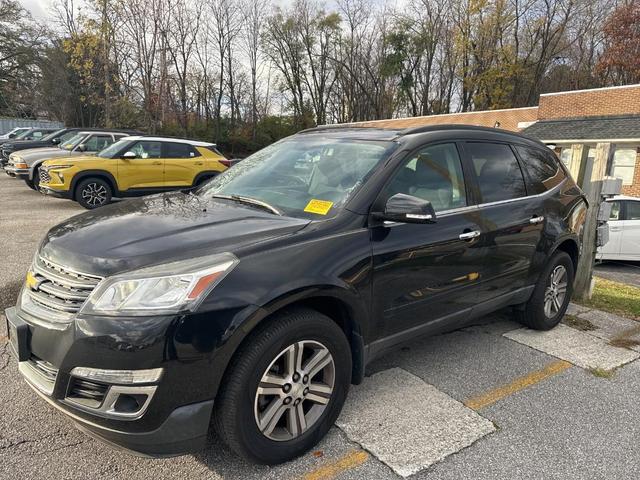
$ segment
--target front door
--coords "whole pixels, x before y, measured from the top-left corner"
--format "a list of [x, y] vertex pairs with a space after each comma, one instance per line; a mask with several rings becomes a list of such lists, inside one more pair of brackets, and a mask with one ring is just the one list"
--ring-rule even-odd
[[164, 161], [162, 157], [162, 143], [157, 141], [152, 141], [142, 140], [135, 143], [129, 147], [125, 153], [132, 152], [135, 154], [135, 158], [123, 158], [118, 161], [117, 178], [119, 189], [123, 191], [128, 190], [132, 190], [160, 188], [164, 188]]
[[428, 324], [439, 320], [444, 321], [449, 317], [471, 308], [475, 304], [477, 286], [484, 260], [479, 244], [480, 226], [476, 207], [472, 206], [466, 191], [461, 159], [455, 142], [426, 146], [410, 156], [395, 173], [382, 194], [384, 200], [397, 193], [412, 195], [430, 201], [437, 215], [436, 224], [387, 224], [371, 228], [373, 259], [373, 311], [377, 321], [384, 331], [377, 336], [389, 338], [404, 331], [411, 332], [429, 328]]
[[598, 248], [597, 255], [597, 259], [617, 259], [620, 255], [621, 244], [623, 233], [623, 218], [622, 201], [610, 201], [611, 210], [607, 224], [609, 232], [609, 238], [606, 244]]
[[621, 222], [622, 236], [620, 246], [620, 258], [627, 260], [640, 260], [640, 201], [632, 201], [630, 200], [625, 202], [625, 219]]

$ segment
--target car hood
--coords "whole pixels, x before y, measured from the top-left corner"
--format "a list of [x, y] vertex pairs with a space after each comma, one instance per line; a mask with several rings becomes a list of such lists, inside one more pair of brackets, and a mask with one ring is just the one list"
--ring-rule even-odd
[[61, 164], [61, 159], [64, 158], [64, 162], [65, 164], [69, 163], [74, 164], [80, 161], [95, 160], [97, 155], [93, 154], [79, 153], [66, 151], [66, 153], [62, 150], [63, 154], [57, 156], [50, 160], [43, 161], [43, 166], [51, 166]]
[[18, 157], [24, 162], [30, 165], [40, 160], [74, 155], [74, 153], [67, 150], [56, 147], [43, 147], [39, 148], [32, 148], [21, 150], [15, 155]]
[[5, 142], [1, 145], [3, 149], [14, 150], [21, 150], [29, 148], [50, 147], [51, 143], [38, 140], [19, 140], [15, 141]]
[[306, 226], [311, 221], [276, 215], [234, 202], [216, 199], [204, 200], [194, 195], [177, 192], [173, 192], [120, 202], [73, 217], [51, 229], [40, 246], [40, 256], [76, 271], [105, 276], [142, 267], [222, 252], [236, 253], [242, 247], [292, 234]]

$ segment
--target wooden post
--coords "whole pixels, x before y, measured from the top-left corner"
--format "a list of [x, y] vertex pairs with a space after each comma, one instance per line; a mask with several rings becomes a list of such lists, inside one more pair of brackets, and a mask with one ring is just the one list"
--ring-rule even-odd
[[592, 276], [596, 253], [596, 238], [598, 222], [597, 218], [601, 200], [602, 181], [605, 175], [611, 148], [611, 143], [597, 143], [595, 158], [588, 158], [585, 152], [589, 152], [587, 146], [582, 153], [583, 162], [581, 187], [587, 198], [589, 205], [584, 227], [582, 254], [579, 260], [574, 287], [574, 297], [585, 300], [591, 298], [592, 288]]
[[584, 174], [584, 168], [588, 154], [589, 150], [589, 146], [582, 144], [572, 144], [572, 152], [569, 171], [574, 180], [581, 186], [582, 182], [581, 173]]

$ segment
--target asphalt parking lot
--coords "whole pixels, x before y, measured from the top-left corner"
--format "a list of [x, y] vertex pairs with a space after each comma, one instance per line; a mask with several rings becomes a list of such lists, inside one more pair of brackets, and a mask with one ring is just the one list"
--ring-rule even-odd
[[[15, 360], [9, 355], [4, 319], [0, 326], [0, 478], [189, 478], [368, 479], [408, 477], [417, 479], [546, 478], [571, 479], [640, 478], [640, 411], [637, 407], [640, 394], [640, 348], [629, 341], [629, 349], [611, 345], [613, 339], [637, 337], [640, 325], [630, 320], [572, 306], [573, 327], [562, 325], [548, 333], [531, 332], [512, 322], [508, 310], [484, 319], [477, 325], [434, 338], [418, 340], [374, 362], [363, 385], [352, 388], [344, 412], [326, 439], [313, 451], [295, 461], [276, 467], [251, 466], [236, 458], [212, 435], [206, 450], [192, 455], [160, 460], [142, 459], [113, 449], [77, 431], [71, 422], [38, 398], [18, 375]], [[12, 304], [37, 245], [48, 228], [65, 218], [84, 211], [73, 202], [44, 197], [0, 172], [0, 302], [3, 309]]]

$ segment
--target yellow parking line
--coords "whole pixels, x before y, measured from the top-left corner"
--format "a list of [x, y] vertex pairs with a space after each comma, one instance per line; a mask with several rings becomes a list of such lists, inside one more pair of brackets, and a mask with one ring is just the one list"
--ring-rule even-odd
[[361, 450], [353, 450], [337, 460], [331, 463], [328, 463], [306, 474], [302, 478], [305, 480], [328, 480], [333, 479], [345, 471], [351, 469], [355, 468], [363, 464], [369, 458], [369, 454], [365, 451]]
[[519, 378], [510, 383], [480, 395], [471, 398], [464, 402], [466, 406], [474, 410], [478, 410], [488, 406], [506, 397], [542, 381], [571, 367], [571, 363], [561, 360], [551, 363], [542, 369]]

